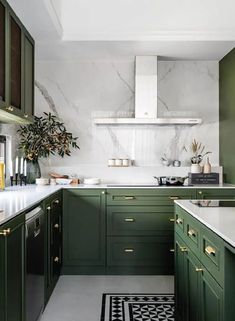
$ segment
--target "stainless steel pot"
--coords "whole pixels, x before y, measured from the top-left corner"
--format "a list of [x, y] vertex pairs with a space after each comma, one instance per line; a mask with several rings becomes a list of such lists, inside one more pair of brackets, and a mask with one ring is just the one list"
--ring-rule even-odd
[[188, 176], [184, 177], [170, 176], [164, 176], [158, 177], [154, 176], [154, 178], [158, 181], [158, 185], [173, 186], [180, 186], [184, 185], [185, 180], [189, 177]]

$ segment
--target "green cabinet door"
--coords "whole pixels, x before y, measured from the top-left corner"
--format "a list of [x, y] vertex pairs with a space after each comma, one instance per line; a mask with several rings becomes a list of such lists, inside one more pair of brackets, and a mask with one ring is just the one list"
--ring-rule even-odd
[[185, 287], [186, 283], [185, 279], [184, 266], [186, 250], [187, 249], [184, 242], [182, 240], [178, 235], [179, 234], [175, 234], [175, 317], [176, 321], [186, 321], [186, 294]]
[[200, 283], [200, 291], [199, 295], [200, 301], [200, 321], [222, 321], [224, 320], [223, 313], [223, 290], [206, 269], [205, 268], [201, 274]]
[[0, 121], [7, 123], [28, 123], [33, 120], [34, 104], [34, 42], [32, 38], [29, 34], [20, 20], [5, 0], [0, 0]]
[[24, 114], [23, 116], [25, 119], [32, 120], [32, 116], [34, 115], [34, 41], [29, 34], [25, 32], [24, 35]]
[[77, 190], [65, 190], [64, 193], [63, 230], [63, 273], [79, 273], [83, 274], [96, 273], [104, 273], [105, 265], [105, 243], [106, 233], [105, 228], [106, 224], [105, 220], [106, 214], [106, 198], [105, 191], [98, 189], [91, 189]]
[[24, 291], [25, 269], [25, 234], [24, 215], [21, 215], [12, 220], [0, 227], [0, 298], [0, 321], [25, 321], [24, 314], [25, 314], [24, 307]]
[[6, 53], [7, 44], [6, 31], [7, 27], [6, 10], [7, 10], [5, 2], [1, 1], [0, 2], [0, 110], [1, 108], [5, 109], [6, 108], [7, 90], [6, 75], [7, 71], [6, 64], [7, 66]]
[[62, 194], [63, 193], [59, 192], [45, 200], [44, 204], [46, 215], [46, 247], [45, 251], [46, 255], [45, 264], [45, 302], [46, 304], [51, 295], [58, 280], [60, 274], [62, 263]]

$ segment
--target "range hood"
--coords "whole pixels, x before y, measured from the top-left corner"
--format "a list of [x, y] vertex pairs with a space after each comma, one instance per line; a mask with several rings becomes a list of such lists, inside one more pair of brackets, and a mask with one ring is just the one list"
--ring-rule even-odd
[[157, 117], [158, 113], [157, 106], [157, 66], [158, 56], [136, 56], [135, 79], [135, 117], [123, 118], [98, 118], [94, 119], [94, 123], [98, 125], [109, 125], [134, 124], [138, 125], [142, 124], [144, 125], [148, 124], [153, 125], [194, 125], [199, 124], [203, 121], [199, 118], [189, 118], [183, 117], [177, 118], [173, 117], [159, 118]]

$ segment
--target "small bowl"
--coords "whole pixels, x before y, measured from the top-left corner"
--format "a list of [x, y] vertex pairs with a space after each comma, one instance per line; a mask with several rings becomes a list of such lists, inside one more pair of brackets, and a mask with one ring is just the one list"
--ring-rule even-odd
[[96, 185], [100, 184], [101, 180], [98, 178], [85, 178], [84, 180], [84, 184], [87, 185]]
[[56, 184], [61, 185], [69, 185], [72, 181], [72, 179], [58, 178], [56, 180]]

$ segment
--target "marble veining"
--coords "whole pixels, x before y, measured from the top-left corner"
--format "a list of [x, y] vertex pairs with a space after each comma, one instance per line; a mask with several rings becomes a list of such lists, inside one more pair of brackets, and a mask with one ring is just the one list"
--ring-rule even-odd
[[[181, 112], [192, 116], [199, 115], [203, 120], [202, 125], [192, 126], [170, 126], [162, 127], [149, 125], [145, 126], [95, 126], [92, 118], [99, 117], [132, 117], [134, 112], [134, 59], [123, 58], [123, 60], [111, 61], [92, 60], [82, 61], [38, 62], [36, 70], [36, 114], [41, 115], [43, 111], [53, 111], [63, 120], [67, 128], [77, 136], [80, 150], [73, 152], [70, 158], [51, 157], [50, 161], [44, 161], [44, 166], [51, 167], [73, 167], [75, 172], [79, 172], [83, 165], [97, 167], [97, 175], [99, 175], [98, 167], [108, 164], [106, 159], [116, 157], [123, 158], [127, 157], [133, 159], [135, 164], [144, 171], [146, 166], [161, 167], [161, 158], [164, 154], [172, 160], [179, 159], [186, 168], [189, 164], [190, 154], [185, 152], [183, 146], [188, 147], [194, 138], [203, 142], [212, 153], [210, 157], [212, 165], [219, 166], [219, 135], [218, 80], [218, 63], [213, 61], [158, 61], [158, 117], [164, 117], [166, 112]], [[176, 175], [179, 169], [175, 168]]]

